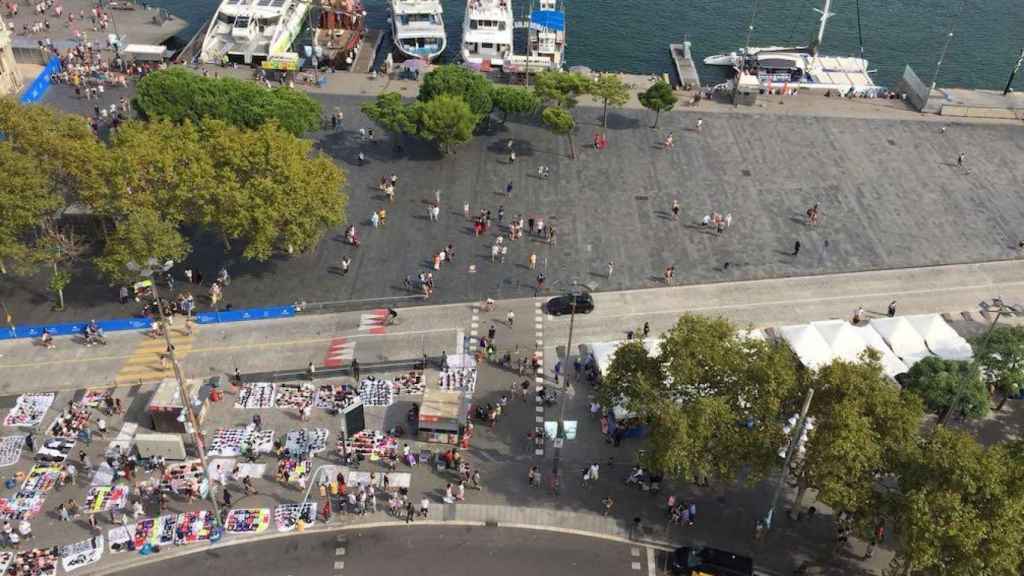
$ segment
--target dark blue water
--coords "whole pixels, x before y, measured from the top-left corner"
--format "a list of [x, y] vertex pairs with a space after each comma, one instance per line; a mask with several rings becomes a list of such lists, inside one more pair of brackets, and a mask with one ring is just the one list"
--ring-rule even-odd
[[[1024, 43], [1024, 0], [860, 0], [860, 19], [865, 57], [870, 60], [877, 84], [892, 85], [909, 63], [926, 83], [930, 82], [949, 30], [956, 29], [938, 79], [940, 86], [1001, 89]], [[743, 46], [752, 11], [752, 0], [566, 0], [568, 45], [566, 57], [569, 65], [584, 65], [596, 70], [638, 73], [662, 73], [673, 69], [667, 45], [687, 38], [692, 41], [697, 58]], [[817, 33], [819, 0], [757, 0], [757, 15], [751, 45], [806, 43]], [[823, 52], [834, 55], [855, 55], [859, 52], [857, 0], [834, 0]], [[220, 0], [151, 0], [191, 22], [191, 34], [212, 16]], [[465, 0], [443, 0], [450, 45], [446, 58], [454, 58], [460, 39]], [[386, 28], [386, 0], [365, 0], [370, 26]], [[706, 83], [722, 78], [720, 69], [701, 68], [702, 80]], [[516, 13], [526, 12], [528, 2], [513, 0]], [[1015, 86], [1024, 90], [1024, 80], [1017, 79]]]

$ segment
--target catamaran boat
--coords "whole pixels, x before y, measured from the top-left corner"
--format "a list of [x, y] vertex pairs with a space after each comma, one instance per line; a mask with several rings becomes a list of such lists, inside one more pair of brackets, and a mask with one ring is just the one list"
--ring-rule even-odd
[[406, 57], [431, 61], [437, 58], [444, 52], [447, 42], [443, 19], [443, 10], [439, 0], [392, 0], [391, 9], [391, 20], [394, 44], [397, 50]]
[[703, 61], [705, 65], [733, 67], [741, 66], [748, 56], [754, 56], [762, 53], [781, 52], [804, 52], [809, 49], [806, 47], [789, 47], [772, 46], [768, 47], [753, 47], [741, 48], [730, 53], [714, 55], [706, 57]]
[[366, 13], [360, 0], [320, 0], [319, 20], [313, 34], [313, 44], [321, 54], [321, 59], [337, 69], [350, 69], [356, 60], [364, 33]]
[[773, 86], [785, 90], [789, 88], [808, 88], [838, 91], [842, 94], [863, 94], [878, 90], [871, 77], [868, 68], [868, 61], [863, 58], [826, 56], [819, 53], [828, 19], [833, 15], [830, 11], [831, 0], [824, 0], [824, 8], [819, 11], [821, 15], [818, 34], [810, 46], [793, 48], [750, 48], [738, 53], [734, 67], [746, 74], [756, 76], [762, 87], [769, 88]]
[[468, 0], [463, 28], [462, 59], [468, 64], [476, 66], [503, 65], [505, 59], [511, 54], [513, 47], [513, 31], [514, 23], [511, 5], [511, 0]]
[[528, 40], [529, 54], [532, 66], [535, 58], [542, 60], [546, 68], [557, 70], [562, 69], [564, 62], [565, 38], [565, 15], [564, 8], [558, 0], [540, 0], [538, 10], [533, 11], [530, 16]]
[[274, 55], [282, 55], [288, 53], [303, 24], [310, 5], [309, 0], [224, 0], [213, 17], [204, 39], [199, 60], [208, 63], [221, 63], [228, 61], [250, 64], [260, 63]]

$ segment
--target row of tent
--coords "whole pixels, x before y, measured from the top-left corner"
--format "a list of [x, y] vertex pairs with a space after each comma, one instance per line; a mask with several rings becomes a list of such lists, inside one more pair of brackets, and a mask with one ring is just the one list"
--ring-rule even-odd
[[938, 314], [926, 314], [871, 319], [867, 324], [855, 326], [843, 320], [819, 321], [801, 325], [785, 326], [777, 329], [778, 334], [786, 341], [805, 366], [815, 369], [828, 365], [834, 360], [857, 361], [865, 350], [870, 348], [880, 352], [883, 370], [891, 378], [908, 371], [910, 367], [922, 359], [932, 355], [951, 360], [971, 360], [974, 353], [969, 343], [962, 337]]

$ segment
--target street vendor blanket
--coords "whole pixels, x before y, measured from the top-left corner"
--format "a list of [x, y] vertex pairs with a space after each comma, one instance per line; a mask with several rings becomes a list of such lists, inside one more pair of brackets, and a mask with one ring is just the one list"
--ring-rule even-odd
[[295, 529], [296, 525], [300, 518], [308, 526], [313, 524], [315, 520], [315, 510], [313, 501], [304, 503], [288, 504], [280, 504], [275, 508], [274, 515], [275, 523], [279, 532], [287, 532]]
[[41, 423], [47, 411], [53, 402], [55, 397], [53, 393], [45, 393], [43, 394], [24, 394], [18, 397], [15, 405], [8, 414], [4, 421], [4, 426], [34, 427]]
[[271, 518], [270, 509], [266, 508], [259, 508], [257, 509], [234, 509], [229, 512], [226, 520], [225, 529], [228, 533], [239, 534], [243, 533], [250, 534], [260, 533], [266, 530], [270, 526]]
[[112, 396], [112, 391], [105, 389], [101, 389], [97, 390], [86, 390], [82, 401], [81, 402], [83, 406], [91, 408], [101, 408], [105, 403], [106, 398]]
[[255, 382], [244, 385], [239, 392], [235, 407], [239, 409], [260, 409], [273, 407], [274, 397], [274, 384], [267, 382]]
[[397, 394], [404, 395], [412, 395], [423, 394], [425, 387], [425, 383], [422, 373], [418, 372], [410, 372], [410, 373], [397, 376], [393, 381], [393, 385]]
[[0, 438], [0, 467], [4, 467], [14, 465], [19, 461], [22, 450], [25, 444], [25, 436], [21, 435], [17, 435]]
[[0, 499], [0, 517], [11, 520], [17, 520], [31, 518], [40, 512], [47, 493], [55, 486], [61, 472], [62, 466], [47, 466], [35, 465], [30, 471], [20, 489], [11, 497]]
[[389, 380], [383, 380], [372, 376], [363, 379], [360, 384], [359, 396], [365, 406], [380, 406], [384, 407], [389, 406], [395, 402], [395, 392], [393, 382]]
[[330, 384], [320, 384], [317, 390], [314, 405], [317, 408], [328, 410], [335, 408], [335, 387]]
[[129, 542], [134, 538], [135, 530], [135, 525], [128, 525], [126, 526], [120, 526], [113, 528], [108, 531], [108, 539], [111, 554], [127, 551], [129, 548]]
[[83, 508], [83, 511], [87, 513], [95, 513], [113, 510], [123, 509], [127, 504], [128, 497], [130, 493], [130, 487], [123, 485], [117, 485], [115, 486], [95, 486], [90, 488], [87, 494]]
[[209, 540], [213, 527], [213, 516], [211, 512], [205, 510], [182, 513], [178, 515], [175, 542], [179, 544], [188, 544], [202, 541]]
[[90, 418], [90, 414], [89, 409], [77, 403], [73, 403], [67, 408], [59, 412], [46, 430], [47, 435], [59, 438], [74, 439], [78, 437], [78, 432], [88, 426]]
[[273, 449], [274, 430], [256, 431], [254, 426], [251, 425], [245, 428], [225, 429], [219, 429], [215, 433], [208, 452], [210, 456], [233, 457], [240, 456], [244, 446], [251, 445], [257, 453], [270, 453]]
[[274, 396], [274, 403], [277, 408], [300, 410], [308, 404], [312, 403], [314, 394], [314, 389], [312, 385], [308, 383], [283, 383], [278, 385], [277, 390]]
[[439, 385], [442, 390], [453, 391], [465, 391], [471, 393], [475, 391], [478, 376], [476, 367], [456, 368], [453, 367], [439, 373]]
[[75, 439], [63, 438], [49, 438], [39, 448], [36, 453], [35, 458], [39, 463], [56, 464], [63, 464], [69, 457], [75, 445]]
[[293, 429], [286, 434], [285, 450], [288, 454], [293, 456], [314, 455], [322, 451], [326, 448], [329, 434], [328, 430], [324, 428], [314, 428], [310, 429]]
[[70, 572], [74, 570], [95, 563], [101, 559], [104, 546], [104, 540], [102, 536], [97, 536], [86, 540], [72, 544], [60, 547], [61, 562], [65, 572]]
[[6, 575], [29, 576], [55, 576], [57, 569], [58, 557], [53, 548], [42, 548], [38, 549], [30, 549], [19, 552], [12, 560], [7, 569]]
[[145, 518], [137, 520], [132, 530], [132, 544], [135, 550], [139, 550], [147, 543], [153, 546], [164, 546], [172, 544], [175, 540], [175, 536], [178, 519], [178, 515], [170, 514], [154, 518]]

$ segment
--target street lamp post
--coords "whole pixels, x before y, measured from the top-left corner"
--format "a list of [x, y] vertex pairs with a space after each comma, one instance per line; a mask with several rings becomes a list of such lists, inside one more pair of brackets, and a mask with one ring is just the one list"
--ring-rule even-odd
[[577, 292], [575, 288], [570, 293], [570, 322], [565, 359], [566, 366], [562, 396], [560, 400], [556, 437], [554, 444], [553, 471], [553, 480], [556, 490], [560, 483], [559, 474], [561, 451], [565, 438], [564, 413], [566, 398], [571, 387], [569, 362], [572, 352], [572, 344], [577, 301]]
[[[157, 259], [150, 257], [144, 266], [140, 266], [132, 261], [127, 264], [128, 269], [152, 280], [152, 286], [153, 296], [159, 312], [160, 326], [167, 347], [166, 352], [170, 360], [178, 386], [187, 424], [186, 428], [191, 427], [192, 435], [203, 471], [209, 474], [209, 466], [198, 420], [193, 409], [190, 394], [177, 359], [175, 349], [171, 341], [167, 320], [160, 299], [157, 284], [157, 273], [166, 272], [175, 264], [171, 259], [160, 265]], [[213, 509], [215, 526], [220, 526], [220, 509], [215, 496], [212, 482], [209, 483], [208, 496]]]
[[[775, 510], [788, 474], [793, 455], [796, 453], [807, 424], [809, 410], [814, 393], [814, 388], [809, 388], [806, 393], [797, 425], [795, 426], [785, 455], [781, 477], [776, 485], [768, 512], [764, 520], [764, 528], [767, 532], [771, 528]], [[796, 502], [798, 507], [801, 502]]]

